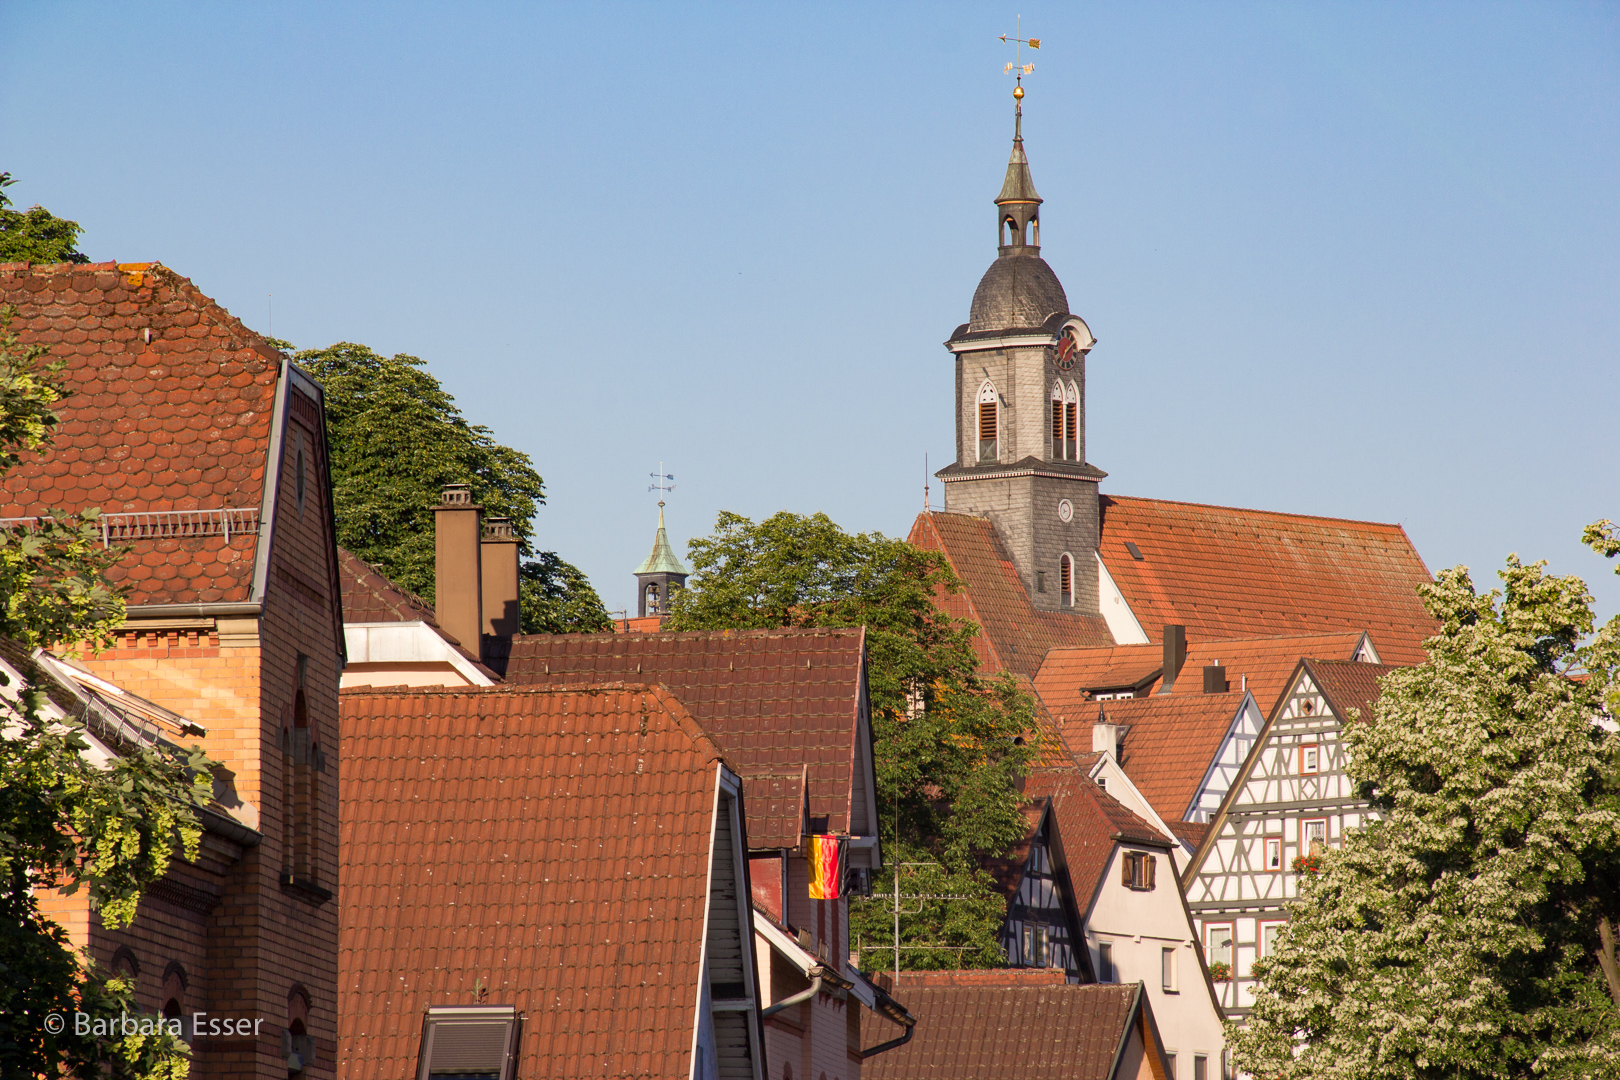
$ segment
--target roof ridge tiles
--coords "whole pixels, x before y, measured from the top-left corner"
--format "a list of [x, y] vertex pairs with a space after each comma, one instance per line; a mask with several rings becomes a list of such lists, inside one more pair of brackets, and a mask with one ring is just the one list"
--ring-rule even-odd
[[1099, 500], [1123, 503], [1151, 503], [1163, 505], [1195, 507], [1201, 509], [1220, 510], [1290, 519], [1368, 525], [1405, 530], [1401, 522], [1391, 522], [1272, 510], [1250, 507], [1231, 506], [1151, 497], [1105, 494], [1101, 494]]

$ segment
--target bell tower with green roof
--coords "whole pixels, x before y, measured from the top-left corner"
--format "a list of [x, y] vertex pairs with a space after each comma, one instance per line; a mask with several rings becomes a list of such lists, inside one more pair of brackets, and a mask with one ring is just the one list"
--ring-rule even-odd
[[684, 587], [688, 572], [677, 556], [667, 536], [664, 518], [664, 502], [660, 499], [658, 525], [652, 551], [634, 572], [638, 582], [638, 617], [667, 617], [673, 593]]

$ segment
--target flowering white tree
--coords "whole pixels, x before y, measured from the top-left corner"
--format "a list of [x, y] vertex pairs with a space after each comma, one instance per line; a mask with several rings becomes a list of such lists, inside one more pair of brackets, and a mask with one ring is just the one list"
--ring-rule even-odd
[[[1382, 818], [1349, 836], [1304, 886], [1274, 955], [1255, 964], [1259, 984], [1248, 1028], [1231, 1032], [1236, 1062], [1245, 1071], [1277, 1080], [1620, 1076], [1620, 979], [1613, 928], [1620, 919], [1620, 745], [1611, 710], [1620, 700], [1620, 615], [1597, 631], [1586, 584], [1509, 558], [1501, 589], [1478, 595], [1465, 569], [1448, 570], [1423, 591], [1429, 611], [1442, 623], [1425, 664], [1389, 673], [1372, 714], [1346, 725], [1351, 773]], [[1615, 527], [1602, 521], [1587, 530], [1586, 541], [1605, 556], [1620, 553]]]

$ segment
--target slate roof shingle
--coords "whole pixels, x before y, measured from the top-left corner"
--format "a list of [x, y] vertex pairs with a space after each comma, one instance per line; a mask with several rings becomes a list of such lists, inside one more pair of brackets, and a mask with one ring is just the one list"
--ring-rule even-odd
[[827, 818], [827, 832], [850, 831], [858, 713], [861, 702], [865, 631], [858, 629], [542, 635], [515, 636], [504, 676], [509, 684], [562, 685], [582, 680], [629, 679], [662, 683], [675, 693], [738, 769], [793, 773], [808, 765], [810, 815]]
[[1033, 677], [1049, 649], [1059, 645], [1095, 647], [1113, 645], [1113, 638], [1100, 614], [1045, 612], [1035, 610], [990, 519], [965, 514], [933, 511], [918, 515], [907, 540], [915, 546], [942, 552], [966, 588], [960, 593], [940, 598], [940, 607], [950, 615], [975, 621], [982, 631], [974, 644], [984, 671], [1006, 670]]
[[383, 690], [356, 687], [340, 694], [343, 751], [340, 819], [339, 1074], [357, 1080], [415, 1075], [423, 1009], [431, 1005], [470, 1005], [479, 978], [493, 1003], [515, 1005], [527, 1018], [518, 1070], [523, 1077], [685, 1076], [695, 1026], [718, 749], [669, 691], [652, 685], [606, 684], [569, 690], [490, 688]]
[[[1366, 629], [1373, 635], [1384, 661], [1405, 664], [1422, 662], [1421, 642], [1437, 630], [1415, 590], [1432, 579], [1401, 525], [1339, 519], [1120, 496], [1100, 498], [1101, 528], [1099, 555], [1150, 640], [1161, 640], [1164, 624], [1186, 625], [1189, 640], [1250, 638], [1288, 634]], [[1144, 558], [1135, 559], [1124, 545], [1134, 543]]]
[[920, 1019], [910, 1043], [876, 1057], [862, 1066], [865, 1080], [1039, 1080], [1109, 1080], [1118, 1050], [1137, 1011], [1138, 985], [921, 985], [902, 979], [908, 1009]]
[[[280, 354], [188, 281], [158, 263], [0, 264], [0, 302], [19, 309], [11, 327], [25, 343], [48, 346], [50, 357], [66, 362], [63, 379], [72, 395], [58, 405], [61, 421], [45, 454], [30, 453], [0, 481], [0, 517], [33, 517], [50, 508], [75, 512], [94, 507], [112, 513], [259, 508], [262, 504]], [[249, 601], [258, 532], [249, 529], [228, 537], [219, 534], [141, 539], [106, 576], [127, 590], [130, 606]]]
[[[1175, 686], [1177, 694], [1201, 692], [1204, 666], [1217, 659], [1225, 669], [1229, 687], [1235, 691], [1245, 686], [1267, 714], [1301, 657], [1327, 657], [1347, 660], [1354, 656], [1364, 635], [1359, 630], [1333, 633], [1238, 640], [1188, 640], [1186, 660]], [[1049, 652], [1035, 679], [1036, 690], [1054, 711], [1071, 714], [1089, 702], [1086, 691], [1141, 685], [1140, 693], [1151, 696], [1162, 685], [1163, 647], [1160, 643], [1092, 649], [1058, 647]]]

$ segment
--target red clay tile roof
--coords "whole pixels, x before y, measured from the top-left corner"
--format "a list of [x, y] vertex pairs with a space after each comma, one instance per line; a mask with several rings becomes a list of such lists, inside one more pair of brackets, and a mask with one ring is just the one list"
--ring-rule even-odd
[[515, 636], [504, 676], [510, 684], [562, 684], [579, 681], [624, 678], [658, 681], [674, 692], [738, 767], [789, 773], [809, 765], [810, 815], [828, 818], [827, 831], [849, 831], [865, 633], [858, 629], [544, 635]]
[[[75, 511], [96, 507], [107, 513], [253, 509], [255, 522], [263, 497], [274, 398], [281, 362], [279, 354], [184, 278], [157, 263], [32, 265], [0, 263], [0, 301], [19, 309], [11, 327], [25, 343], [48, 346], [51, 357], [66, 361], [64, 379], [72, 395], [58, 406], [62, 421], [46, 455], [28, 455], [0, 481], [0, 517], [29, 517], [51, 508]], [[239, 526], [237, 534], [136, 539], [131, 553], [107, 574], [114, 584], [128, 588], [128, 604], [244, 602], [251, 598], [257, 528]]]
[[[1068, 977], [1062, 968], [990, 968], [925, 971], [901, 971], [899, 985], [902, 991], [908, 988], [928, 986], [994, 986], [1005, 987], [1065, 985]], [[895, 983], [892, 973], [885, 971], [873, 975], [872, 982], [888, 992], [895, 992]]]
[[766, 767], [738, 770], [744, 781], [748, 842], [751, 849], [796, 848], [808, 831], [808, 806], [806, 798], [806, 770], [787, 774], [775, 772]]
[[451, 642], [458, 641], [438, 628], [432, 604], [394, 584], [380, 568], [365, 561], [346, 549], [339, 547], [339, 565], [345, 623], [377, 623], [422, 621], [438, 630]]
[[1059, 721], [1070, 744], [1090, 744], [1092, 726], [1102, 714], [1112, 723], [1127, 726], [1120, 743], [1119, 765], [1149, 804], [1166, 821], [1185, 817], [1244, 697], [1238, 691], [1221, 694], [1186, 693], [1088, 703], [1073, 711], [1059, 711]]
[[[1187, 658], [1177, 682], [1177, 691], [1198, 692], [1202, 687], [1202, 667], [1216, 659], [1225, 667], [1230, 688], [1236, 690], [1246, 686], [1266, 714], [1286, 683], [1300, 657], [1326, 657], [1349, 660], [1356, 653], [1363, 636], [1358, 630], [1337, 633], [1220, 641], [1188, 640]], [[1087, 691], [1142, 685], [1141, 693], [1150, 694], [1160, 688], [1163, 652], [1162, 644], [1116, 646], [1105, 649], [1055, 648], [1049, 653], [1034, 681], [1037, 691], [1052, 710], [1072, 714], [1088, 701]], [[1374, 638], [1375, 650], [1381, 644]]]
[[345, 690], [340, 696], [343, 753], [340, 815], [339, 1074], [359, 1080], [415, 1076], [422, 1014], [428, 1005], [471, 1005], [480, 978], [492, 1004], [514, 1005], [527, 1017], [517, 1073], [523, 1077], [688, 1076], [698, 991], [718, 749], [671, 694], [659, 687], [610, 684], [587, 689]]
[[1050, 800], [1057, 833], [1055, 845], [1060, 852], [1075, 891], [1074, 899], [1082, 917], [1092, 904], [1111, 859], [1116, 840], [1165, 847], [1171, 842], [1153, 826], [1120, 803], [1077, 768], [1034, 770], [1027, 779], [1024, 794], [1028, 800]]
[[917, 985], [903, 978], [901, 986], [909, 1010], [920, 1019], [910, 1043], [875, 1057], [862, 1067], [863, 1080], [1057, 1080], [1110, 1080], [1117, 1052], [1138, 1012], [1138, 985], [1039, 985], [1035, 986]]
[[1210, 822], [1192, 822], [1174, 819], [1168, 819], [1165, 823], [1170, 829], [1189, 849], [1196, 850], [1205, 837], [1210, 827]]
[[1061, 645], [1095, 647], [1113, 645], [1113, 638], [1100, 614], [1045, 612], [1035, 610], [992, 523], [986, 518], [957, 513], [926, 512], [918, 516], [907, 540], [922, 549], [941, 551], [966, 588], [962, 592], [939, 599], [941, 608], [955, 617], [973, 620], [982, 630], [974, 645], [984, 671], [1008, 670], [1033, 677], [1048, 649]]
[[[1367, 630], [1373, 635], [1384, 661], [1405, 664], [1422, 662], [1421, 641], [1437, 630], [1414, 590], [1432, 578], [1402, 528], [1396, 525], [1107, 495], [1101, 499], [1100, 556], [1149, 639], [1161, 640], [1164, 624], [1185, 624], [1189, 640], [1232, 639], [1341, 630]], [[1136, 560], [1124, 545], [1133, 542], [1144, 557]]]
[[1348, 710], [1355, 709], [1359, 710], [1361, 720], [1370, 720], [1372, 707], [1381, 692], [1377, 679], [1394, 669], [1392, 665], [1376, 665], [1314, 659], [1306, 660], [1306, 666], [1317, 685], [1327, 697], [1341, 721], [1349, 721]]

